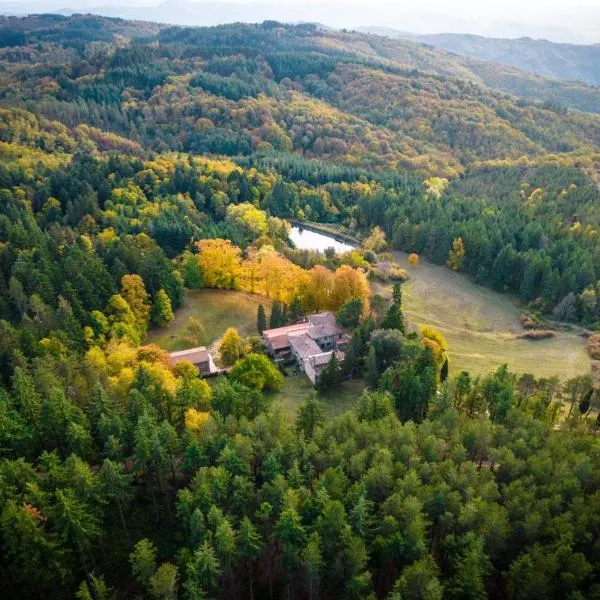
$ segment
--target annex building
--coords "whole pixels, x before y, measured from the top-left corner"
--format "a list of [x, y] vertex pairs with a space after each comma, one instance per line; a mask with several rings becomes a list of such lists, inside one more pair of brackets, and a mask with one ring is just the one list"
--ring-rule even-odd
[[332, 352], [336, 353], [338, 359], [342, 360], [344, 355], [342, 349], [347, 339], [344, 330], [336, 324], [335, 315], [329, 311], [308, 316], [302, 321], [294, 324], [272, 329], [268, 329], [263, 332], [263, 338], [270, 354], [275, 360], [287, 358], [293, 356], [299, 369], [306, 374], [314, 385], [323, 367], [329, 362]]

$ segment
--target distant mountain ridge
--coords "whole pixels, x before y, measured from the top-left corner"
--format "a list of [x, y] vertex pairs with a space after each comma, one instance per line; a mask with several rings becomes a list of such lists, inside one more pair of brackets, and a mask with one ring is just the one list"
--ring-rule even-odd
[[358, 30], [422, 43], [480, 61], [488, 61], [507, 65], [528, 71], [540, 76], [568, 81], [579, 81], [593, 85], [600, 85], [600, 44], [584, 45], [557, 43], [542, 39], [533, 39], [526, 37], [515, 39], [490, 38], [477, 35], [448, 33], [420, 35], [385, 27], [363, 27]]
[[205, 26], [235, 22], [261, 22], [265, 20], [275, 20], [289, 23], [320, 22], [336, 28], [353, 28], [366, 22], [389, 27], [422, 34], [446, 32], [473, 33], [485, 36], [512, 38], [527, 36], [550, 39], [558, 42], [591, 43], [600, 39], [600, 11], [593, 7], [546, 7], [542, 15], [523, 10], [506, 11], [506, 3], [516, 3], [520, 0], [506, 0], [504, 7], [490, 5], [477, 7], [461, 12], [449, 7], [427, 3], [418, 4], [416, 0], [394, 3], [377, 3], [376, 10], [365, 0], [323, 0], [317, 1], [285, 0], [106, 0], [0, 0], [0, 14], [20, 15], [50, 13], [69, 15], [77, 13], [91, 13], [103, 16], [125, 18], [191, 26]]

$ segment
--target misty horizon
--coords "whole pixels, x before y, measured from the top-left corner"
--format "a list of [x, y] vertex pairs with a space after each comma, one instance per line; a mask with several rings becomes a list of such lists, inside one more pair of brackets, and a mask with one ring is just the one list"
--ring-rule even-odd
[[343, 3], [333, 0], [326, 2], [276, 2], [188, 0], [124, 0], [120, 1], [86, 0], [18, 0], [0, 3], [0, 14], [22, 16], [33, 13], [53, 13], [65, 15], [85, 13], [179, 25], [208, 26], [239, 21], [248, 22], [261, 22], [265, 20], [276, 20], [284, 22], [313, 22], [334, 28], [382, 30], [377, 33], [388, 33], [383, 28], [405, 33], [426, 34], [452, 33], [469, 34], [500, 38], [515, 38], [528, 37], [562, 43], [593, 44], [600, 42], [600, 8], [595, 0], [581, 0], [578, 7], [565, 7], [554, 1], [544, 6], [537, 0], [510, 4], [494, 2], [483, 6], [465, 0], [453, 6], [452, 12], [444, 3], [433, 1], [425, 3], [408, 2], [400, 6], [381, 0], [370, 3]]

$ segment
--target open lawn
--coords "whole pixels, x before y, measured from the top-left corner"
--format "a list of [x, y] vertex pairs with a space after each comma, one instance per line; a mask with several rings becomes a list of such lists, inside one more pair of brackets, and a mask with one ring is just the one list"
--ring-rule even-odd
[[[464, 275], [452, 271], [444, 266], [434, 265], [422, 260], [415, 269], [408, 264], [406, 254], [395, 251], [394, 256], [399, 264], [408, 271], [410, 278], [402, 287], [404, 312], [411, 323], [433, 325], [446, 336], [449, 344], [451, 373], [466, 369], [473, 374], [487, 373], [504, 363], [513, 371], [521, 373], [528, 372], [540, 377], [558, 375], [563, 379], [590, 372], [591, 363], [586, 351], [584, 338], [574, 332], [557, 331], [555, 337], [536, 341], [518, 338], [524, 331], [519, 321], [520, 307], [515, 299], [477, 285]], [[391, 295], [391, 286], [375, 284], [373, 290], [384, 295]]]
[[[186, 291], [185, 303], [176, 313], [174, 321], [170, 323], [168, 327], [163, 329], [156, 328], [149, 331], [147, 341], [158, 344], [169, 351], [184, 349], [198, 344], [209, 346], [219, 339], [228, 327], [236, 327], [242, 335], [257, 334], [256, 321], [258, 305], [262, 303], [267, 311], [267, 317], [270, 312], [270, 301], [265, 297], [247, 293], [229, 290], [201, 289]], [[204, 326], [204, 334], [199, 341], [189, 340], [188, 322], [191, 317], [197, 319]]]
[[[291, 420], [295, 419], [297, 411], [314, 389], [307, 377], [301, 374], [286, 376], [283, 387], [271, 396], [273, 401], [282, 403], [284, 411]], [[358, 399], [365, 386], [363, 380], [344, 381], [341, 388], [326, 395], [320, 394], [316, 398], [324, 404], [326, 416], [334, 417], [350, 409]]]

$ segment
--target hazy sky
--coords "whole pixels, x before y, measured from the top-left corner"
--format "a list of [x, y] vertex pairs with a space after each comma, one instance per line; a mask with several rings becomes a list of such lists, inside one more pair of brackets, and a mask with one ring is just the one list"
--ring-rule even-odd
[[[554, 41], [584, 43], [600, 43], [600, 0], [480, 0], [234, 0], [0, 0], [0, 11], [13, 13], [48, 12], [90, 11], [110, 16], [120, 16], [195, 25], [236, 20], [259, 21], [270, 18], [289, 22], [302, 21], [315, 21], [335, 27], [384, 26], [419, 33], [457, 32], [479, 34], [500, 37], [544, 37]], [[189, 10], [170, 10], [159, 5], [166, 3], [187, 3], [191, 5]], [[129, 8], [142, 6], [156, 8], [145, 12]]]

